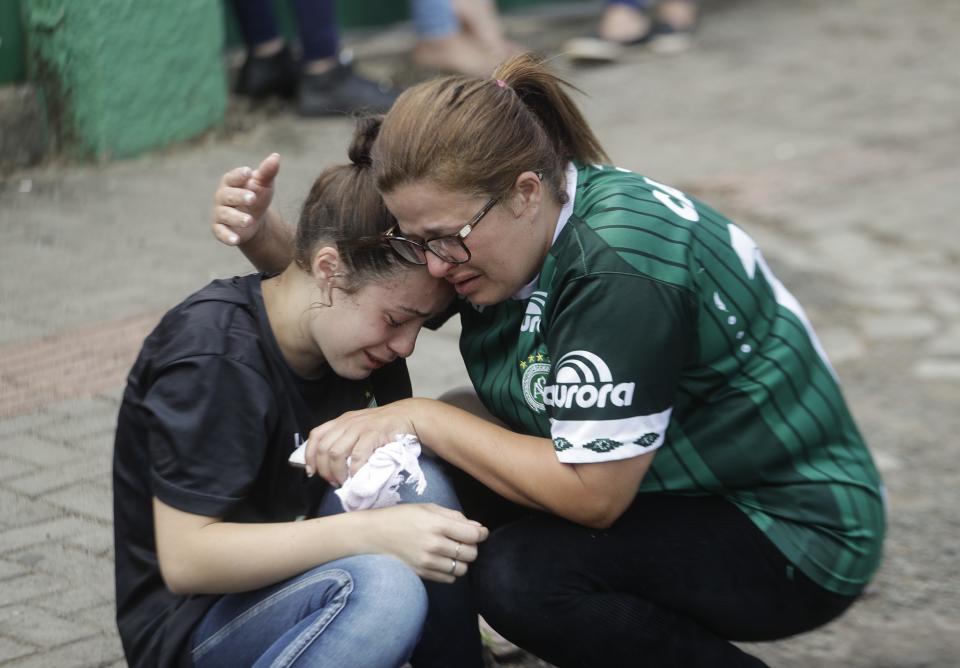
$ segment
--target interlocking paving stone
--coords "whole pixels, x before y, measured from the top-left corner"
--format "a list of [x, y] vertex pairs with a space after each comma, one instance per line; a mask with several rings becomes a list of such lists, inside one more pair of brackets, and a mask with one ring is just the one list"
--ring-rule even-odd
[[914, 366], [913, 371], [915, 376], [922, 379], [937, 380], [960, 380], [960, 359], [927, 359], [921, 361]]
[[33, 432], [46, 439], [55, 442], [73, 445], [77, 442], [106, 435], [108, 442], [111, 441], [117, 418], [117, 407], [106, 403], [85, 414], [65, 414], [66, 419], [47, 425], [40, 426]]
[[27, 569], [22, 565], [13, 561], [0, 560], [0, 581], [26, 573]]
[[34, 500], [27, 496], [5, 489], [0, 485], [0, 506], [4, 512], [4, 519], [8, 527], [25, 526], [49, 520], [62, 515], [62, 511], [42, 500]]
[[[31, 606], [18, 604], [0, 608], [0, 634], [8, 637], [12, 636], [35, 645], [48, 648], [89, 637], [97, 633], [97, 629], [86, 623], [65, 619], [44, 610]], [[60, 665], [52, 661], [46, 665], [54, 666]]]
[[110, 488], [102, 485], [88, 482], [75, 485], [44, 495], [44, 500], [49, 503], [71, 512], [92, 517], [106, 523], [111, 523], [113, 519], [112, 492]]
[[937, 335], [929, 347], [929, 352], [935, 355], [955, 355], [960, 356], [960, 323], [956, 323]]
[[0, 420], [0, 439], [4, 439], [10, 435], [30, 432], [35, 430], [39, 427], [62, 421], [65, 417], [60, 414], [49, 413], [42, 410], [34, 410], [27, 413], [11, 417], [5, 417]]
[[[79, 587], [50, 596], [44, 596], [30, 600], [30, 605], [41, 608], [55, 614], [73, 617], [77, 614], [85, 621], [103, 630], [113, 630], [115, 625], [115, 609], [112, 579], [109, 587], [95, 587], [91, 586]], [[97, 611], [96, 614], [88, 611]]]
[[[118, 401], [111, 394], [99, 393], [90, 397], [85, 397], [68, 399], [47, 405], [44, 409], [49, 415], [63, 415], [69, 418], [104, 417], [116, 414]], [[116, 386], [122, 392], [123, 384], [121, 383]]]
[[66, 544], [83, 549], [92, 554], [104, 556], [112, 556], [113, 550], [113, 527], [90, 522], [84, 525], [84, 530], [64, 538]]
[[862, 357], [867, 352], [862, 338], [851, 329], [846, 327], [833, 326], [817, 327], [817, 333], [831, 363], [837, 364]]
[[954, 293], [945, 292], [933, 290], [924, 293], [925, 299], [933, 310], [943, 315], [954, 316], [960, 315], [960, 298]]
[[84, 453], [37, 434], [37, 433], [26, 432], [5, 438], [0, 446], [0, 453], [6, 456], [18, 459], [41, 466], [55, 465], [59, 466], [84, 457]]
[[125, 665], [122, 661], [123, 654], [119, 639], [115, 633], [100, 633], [90, 637], [13, 661], [3, 668], [49, 668], [63, 666], [69, 666], [73, 668], [100, 668], [106, 665]]
[[0, 455], [0, 481], [5, 479], [24, 475], [35, 471], [37, 467], [21, 460]]
[[[66, 578], [76, 583], [79, 588], [89, 587], [94, 590], [109, 588], [112, 582], [113, 572], [113, 564], [112, 555], [91, 552], [80, 547], [57, 543], [31, 546], [18, 552], [6, 554], [4, 560], [24, 566], [34, 573], [44, 573]], [[85, 607], [81, 601], [76, 607]]]
[[8, 638], [0, 637], [0, 662], [7, 661], [30, 654], [36, 651], [36, 648], [13, 640]]
[[31, 496], [38, 496], [59, 489], [67, 487], [77, 482], [91, 479], [102, 480], [109, 480], [112, 466], [112, 461], [110, 453], [99, 453], [95, 455], [86, 455], [66, 466], [47, 467], [26, 475], [4, 481], [4, 486]]
[[0, 543], [0, 553], [9, 553], [28, 546], [46, 543], [53, 543], [65, 540], [72, 543], [76, 540], [76, 536], [91, 531], [91, 523], [75, 518], [63, 518], [45, 522], [39, 523], [4, 531]]
[[870, 339], [879, 341], [896, 340], [906, 340], [922, 338], [932, 335], [937, 331], [938, 327], [935, 319], [925, 315], [912, 312], [903, 312], [893, 314], [866, 316], [860, 318], [861, 325], [866, 336]]
[[114, 414], [111, 424], [100, 432], [92, 433], [88, 435], [70, 442], [71, 446], [83, 451], [99, 453], [108, 452], [112, 453], [115, 434], [116, 416]]
[[66, 580], [46, 573], [42, 574], [31, 573], [29, 574], [5, 580], [0, 587], [0, 606], [23, 602], [49, 593], [62, 591], [70, 586]]
[[102, 628], [104, 632], [112, 632], [115, 628], [115, 620], [116, 608], [113, 599], [113, 592], [111, 591], [109, 597], [105, 600], [94, 606], [90, 606], [76, 612], [76, 617], [98, 628]]

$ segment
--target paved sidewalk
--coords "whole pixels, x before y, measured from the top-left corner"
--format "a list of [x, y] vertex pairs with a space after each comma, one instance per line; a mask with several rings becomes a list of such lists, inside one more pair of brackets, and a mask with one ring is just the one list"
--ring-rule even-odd
[[[953, 0], [801, 0], [718, 0], [708, 3], [696, 51], [670, 58], [636, 51], [615, 67], [570, 71], [571, 80], [591, 95], [582, 105], [618, 164], [688, 190], [735, 218], [760, 243], [774, 271], [804, 304], [835, 365], [888, 485], [891, 513], [885, 563], [869, 594], [836, 624], [788, 641], [749, 646], [773, 666], [950, 668], [960, 664], [960, 578], [955, 567], [960, 550], [960, 468], [954, 446], [960, 427], [960, 236], [954, 220], [960, 207], [960, 4]], [[239, 254], [215, 243], [207, 230], [207, 209], [217, 177], [230, 166], [253, 163], [274, 149], [283, 155], [279, 208], [291, 219], [311, 179], [322, 167], [342, 160], [351, 124], [345, 120], [306, 121], [284, 112], [236, 116], [231, 124], [248, 129], [134, 160], [100, 166], [51, 166], [15, 174], [0, 186], [0, 666], [123, 666], [113, 621], [110, 459], [115, 415], [123, 380], [143, 337], [163, 311], [212, 278], [248, 271]], [[418, 392], [429, 396], [464, 380], [453, 326], [423, 337], [412, 362]], [[591, 20], [566, 8], [554, 13], [509, 18], [513, 37], [552, 49]], [[410, 37], [402, 31], [356, 45], [372, 67], [394, 68], [396, 47]]]

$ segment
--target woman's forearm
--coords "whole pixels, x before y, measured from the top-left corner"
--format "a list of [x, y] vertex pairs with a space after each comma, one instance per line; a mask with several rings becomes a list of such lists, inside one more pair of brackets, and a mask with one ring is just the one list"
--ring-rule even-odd
[[442, 458], [465, 471], [504, 498], [529, 507], [568, 516], [571, 510], [562, 500], [583, 493], [582, 486], [573, 468], [558, 461], [550, 439], [519, 434], [442, 402], [426, 399], [412, 399], [413, 405], [412, 418], [421, 440]]
[[518, 434], [446, 403], [428, 399], [408, 399], [401, 403], [408, 403], [410, 415], [420, 439], [440, 457], [465, 471], [495, 492], [513, 502], [552, 513], [583, 525], [601, 528], [611, 525], [632, 501], [652, 458], [652, 453], [631, 459], [591, 464], [564, 464], [557, 457], [551, 439]]
[[221, 522], [180, 511], [155, 500], [154, 509], [157, 531], [157, 550], [162, 574], [168, 587], [177, 594], [214, 593], [218, 594], [252, 590], [284, 580], [325, 562], [370, 550], [365, 541], [365, 517], [362, 513], [342, 514], [297, 522], [250, 524]]
[[283, 220], [281, 216], [272, 209], [268, 209], [256, 235], [248, 241], [240, 245], [240, 249], [254, 267], [260, 271], [271, 273], [278, 273], [284, 270], [293, 259], [295, 230]]

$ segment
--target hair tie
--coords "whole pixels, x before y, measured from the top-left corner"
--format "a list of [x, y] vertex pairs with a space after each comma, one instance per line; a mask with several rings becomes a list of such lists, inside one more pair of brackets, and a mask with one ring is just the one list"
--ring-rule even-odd
[[507, 86], [506, 82], [504, 80], [500, 79], [496, 79], [496, 84], [501, 88], [506, 88]]

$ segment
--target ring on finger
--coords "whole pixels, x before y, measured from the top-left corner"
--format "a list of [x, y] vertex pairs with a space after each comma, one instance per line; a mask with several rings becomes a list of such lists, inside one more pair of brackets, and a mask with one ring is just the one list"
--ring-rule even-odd
[[456, 559], [451, 559], [451, 567], [449, 571], [448, 572], [449, 575], [451, 575], [455, 572], [458, 562]]

